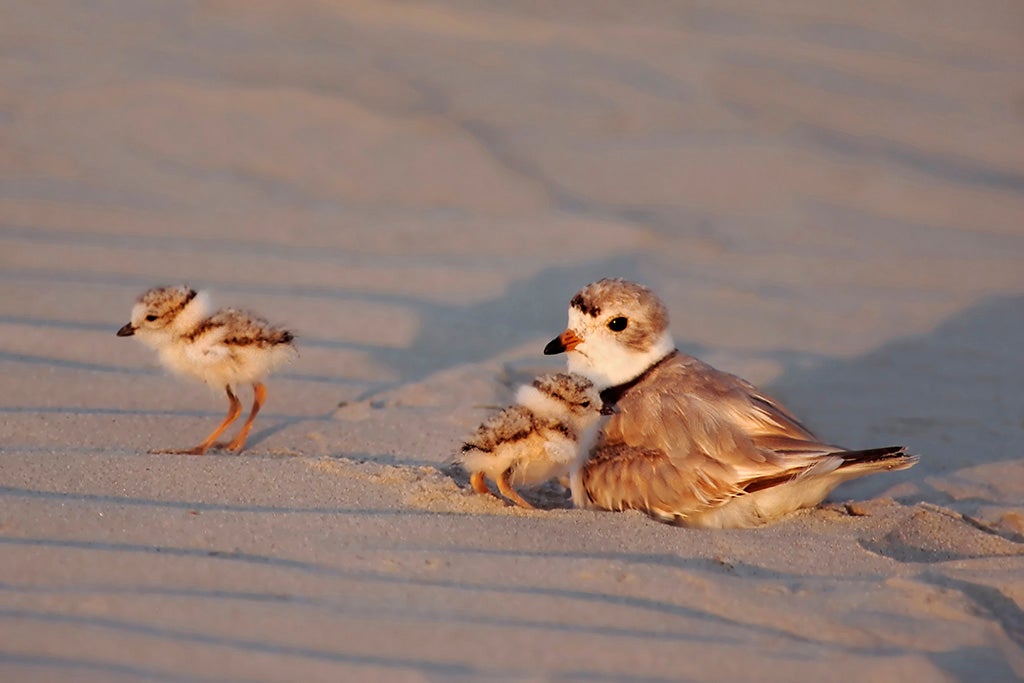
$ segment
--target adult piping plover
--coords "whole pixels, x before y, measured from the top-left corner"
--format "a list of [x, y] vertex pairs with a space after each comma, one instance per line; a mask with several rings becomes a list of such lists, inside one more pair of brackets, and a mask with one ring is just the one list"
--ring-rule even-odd
[[817, 505], [841, 482], [875, 472], [909, 468], [919, 459], [898, 446], [852, 452], [820, 441], [780, 403], [742, 379], [716, 369], [675, 349], [664, 304], [646, 287], [620, 279], [604, 279], [587, 285], [570, 300], [567, 329], [544, 348], [545, 355], [567, 352], [567, 368], [592, 380], [606, 404], [614, 404], [617, 410], [601, 430], [589, 455], [571, 475], [573, 499], [576, 506], [613, 510], [640, 509], [658, 520], [685, 526], [726, 528], [757, 526], [798, 509]]
[[477, 493], [492, 493], [486, 484], [485, 475], [493, 479], [504, 496], [523, 508], [533, 508], [512, 486], [538, 484], [569, 473], [579, 455], [587, 452], [602, 412], [602, 403], [598, 392], [589, 379], [580, 376], [560, 373], [540, 376], [532, 384], [520, 387], [516, 394], [516, 404], [488, 418], [465, 443], [459, 456], [463, 468], [471, 474], [470, 482]]
[[[229, 410], [224, 420], [203, 442], [191, 449], [158, 451], [202, 455], [211, 447], [239, 451], [243, 449], [254, 420], [267, 396], [262, 380], [272, 369], [294, 357], [293, 334], [249, 313], [229, 308], [208, 315], [208, 297], [186, 286], [169, 286], [150, 289], [139, 297], [131, 313], [131, 321], [118, 330], [117, 337], [133, 336], [158, 351], [160, 362], [173, 372], [196, 378], [214, 387], [224, 387], [229, 400]], [[254, 406], [237, 436], [227, 444], [215, 444], [216, 439], [241, 415], [242, 407], [236, 393], [238, 384], [251, 383], [254, 391]]]

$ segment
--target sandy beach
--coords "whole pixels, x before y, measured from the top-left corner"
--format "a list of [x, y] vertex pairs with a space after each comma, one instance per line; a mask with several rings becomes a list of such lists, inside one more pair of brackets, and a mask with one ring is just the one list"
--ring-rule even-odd
[[[1024, 679], [1024, 13], [1020, 3], [660, 2], [112, 2], [6, 2], [0, 14], [0, 681], [794, 681], [1007, 681]], [[554, 485], [526, 495], [549, 509], [521, 510], [473, 493], [449, 465], [463, 438], [535, 373], [563, 369], [564, 357], [543, 357], [543, 345], [565, 328], [568, 299], [587, 282], [612, 275], [644, 282], [665, 299], [679, 348], [768, 389], [825, 439], [854, 449], [902, 443], [922, 458], [915, 468], [846, 483], [823, 506], [756, 530], [691, 530], [662, 525], [639, 513], [575, 511]], [[250, 308], [297, 331], [300, 357], [268, 380], [269, 399], [243, 454], [151, 455], [149, 449], [194, 446], [224, 415], [223, 393], [169, 375], [145, 346], [114, 335], [145, 288], [182, 281], [210, 292], [216, 305]]]

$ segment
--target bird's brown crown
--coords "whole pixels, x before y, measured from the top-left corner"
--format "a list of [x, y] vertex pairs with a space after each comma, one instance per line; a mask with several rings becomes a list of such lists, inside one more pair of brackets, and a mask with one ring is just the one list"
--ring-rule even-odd
[[578, 309], [585, 314], [595, 318], [608, 313], [623, 311], [639, 312], [644, 313], [651, 328], [662, 329], [668, 327], [668, 312], [666, 307], [650, 289], [640, 284], [619, 278], [605, 278], [589, 284], [576, 293], [570, 302], [570, 307]]
[[161, 322], [166, 325], [177, 316], [197, 295], [196, 291], [185, 285], [165, 286], [153, 288], [140, 295], [138, 302], [144, 307], [147, 322]]

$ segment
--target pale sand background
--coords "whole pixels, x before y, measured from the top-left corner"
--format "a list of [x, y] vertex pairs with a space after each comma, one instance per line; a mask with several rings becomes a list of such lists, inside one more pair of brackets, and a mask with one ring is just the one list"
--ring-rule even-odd
[[[1007, 680], [1024, 676], [1024, 224], [1024, 7], [1018, 2], [551, 3], [123, 2], [2, 2], [0, 16], [0, 679], [118, 681], [452, 681]], [[613, 274], [645, 281], [667, 300], [681, 347], [769, 387], [827, 439], [857, 447], [904, 443], [924, 456], [916, 469], [846, 485], [833, 499], [861, 501], [853, 517], [838, 503], [757, 531], [706, 532], [664, 527], [637, 513], [523, 512], [466, 493], [440, 470], [463, 436], [532, 372], [561, 366], [539, 351], [564, 325], [567, 300], [586, 281]], [[217, 303], [250, 306], [300, 332], [302, 357], [275, 379], [248, 453], [197, 458], [149, 455], [146, 448], [193, 445], [225, 410], [222, 396], [166, 376], [143, 346], [114, 336], [139, 292], [154, 284], [184, 281], [213, 290]]]

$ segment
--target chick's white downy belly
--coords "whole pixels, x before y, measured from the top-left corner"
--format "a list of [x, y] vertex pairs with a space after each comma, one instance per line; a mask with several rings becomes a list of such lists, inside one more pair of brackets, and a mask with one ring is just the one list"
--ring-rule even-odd
[[207, 381], [208, 368], [206, 363], [197, 363], [185, 344], [167, 344], [158, 349], [158, 357], [162, 365], [174, 374], [189, 377], [203, 381]]
[[290, 360], [294, 355], [294, 349], [288, 345], [265, 346], [233, 346], [220, 343], [205, 343], [201, 339], [194, 343], [171, 345], [160, 349], [160, 359], [163, 365], [175, 373], [191, 377], [215, 387], [233, 386], [261, 381], [270, 371]]
[[232, 373], [235, 383], [254, 383], [260, 381], [271, 372], [292, 359], [295, 354], [294, 348], [288, 345], [281, 344], [270, 346], [245, 346], [232, 349], [233, 368]]
[[470, 473], [481, 472], [491, 479], [496, 480], [507, 470], [511, 468], [516, 458], [518, 449], [514, 448], [512, 444], [504, 444], [491, 451], [485, 451], [474, 448], [465, 451], [460, 455], [459, 460], [465, 470]]
[[543, 483], [557, 477], [568, 475], [576, 457], [577, 445], [575, 441], [558, 434], [546, 436], [542, 441], [535, 457], [517, 462], [510, 475], [510, 481], [515, 484], [529, 486]]
[[493, 480], [498, 479], [504, 472], [509, 471], [509, 480], [512, 484], [529, 486], [543, 483], [553, 478], [568, 474], [576, 452], [574, 442], [563, 437], [544, 438], [536, 434], [523, 439], [501, 444], [490, 452], [472, 448], [461, 455], [460, 460], [464, 468], [469, 472], [481, 472]]

